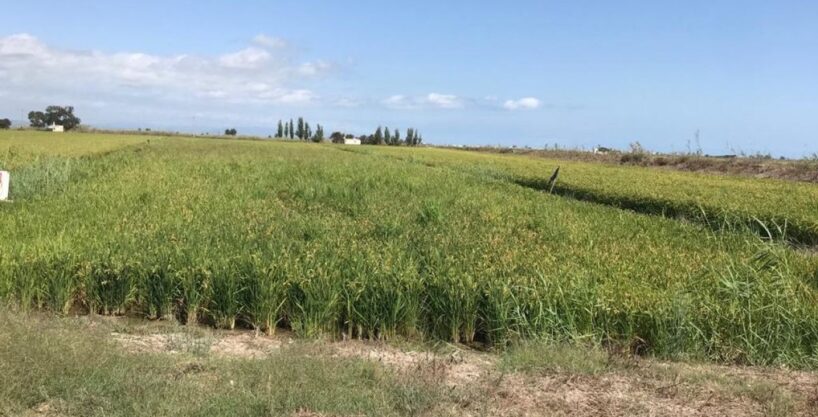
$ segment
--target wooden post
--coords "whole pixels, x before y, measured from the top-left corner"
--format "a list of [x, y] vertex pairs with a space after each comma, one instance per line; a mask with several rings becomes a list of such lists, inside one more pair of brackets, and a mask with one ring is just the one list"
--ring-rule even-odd
[[548, 192], [553, 194], [553, 190], [555, 186], [559, 173], [560, 167], [558, 166], [548, 181]]

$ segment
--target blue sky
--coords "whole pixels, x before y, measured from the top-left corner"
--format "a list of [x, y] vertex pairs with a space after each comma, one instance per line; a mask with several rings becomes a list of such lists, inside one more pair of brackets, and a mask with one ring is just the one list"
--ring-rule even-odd
[[29, 110], [56, 103], [73, 104], [84, 121], [96, 126], [169, 128], [192, 131], [218, 131], [230, 126], [254, 135], [272, 133], [276, 120], [302, 115], [331, 129], [365, 134], [378, 125], [419, 128], [428, 142], [447, 144], [496, 144], [541, 147], [546, 144], [589, 148], [598, 144], [623, 148], [635, 140], [654, 150], [685, 151], [698, 129], [705, 153], [758, 152], [801, 157], [818, 151], [818, 1], [700, 1], [674, 2], [638, 1], [514, 2], [436, 1], [393, 2], [243, 1], [163, 1], [136, 2], [42, 1], [35, 7], [20, 1], [0, 1], [5, 18], [0, 30], [0, 116], [18, 119]]

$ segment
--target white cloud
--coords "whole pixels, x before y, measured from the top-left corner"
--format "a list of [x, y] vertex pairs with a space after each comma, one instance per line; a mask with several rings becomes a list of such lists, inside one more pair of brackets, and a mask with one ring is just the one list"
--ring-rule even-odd
[[313, 101], [317, 98], [314, 93], [308, 90], [297, 90], [282, 94], [279, 98], [280, 103], [292, 104], [306, 104]]
[[317, 94], [305, 88], [294, 87], [307, 78], [323, 76], [332, 71], [332, 65], [322, 61], [298, 63], [274, 51], [287, 45], [282, 40], [261, 35], [253, 39], [253, 45], [237, 51], [213, 57], [184, 54], [170, 55], [157, 55], [135, 52], [70, 51], [53, 47], [28, 34], [17, 34], [0, 38], [0, 80], [9, 95], [22, 97], [67, 97], [72, 100], [115, 98], [121, 100], [146, 99], [169, 102], [210, 100], [214, 103], [306, 104], [317, 100]]
[[255, 47], [249, 47], [234, 53], [226, 54], [219, 57], [219, 61], [221, 65], [228, 68], [247, 69], [256, 69], [261, 67], [267, 63], [271, 58], [271, 54], [266, 50]]
[[515, 100], [506, 100], [502, 106], [508, 110], [529, 109], [527, 110], [539, 108], [541, 106], [541, 102], [539, 99], [532, 97], [526, 97]]
[[253, 42], [258, 45], [266, 48], [273, 49], [279, 49], [287, 47], [288, 43], [284, 40], [279, 38], [274, 37], [270, 37], [263, 34], [259, 34], [253, 38]]
[[403, 95], [392, 95], [381, 102], [387, 107], [395, 109], [413, 109], [418, 107], [417, 103], [412, 99]]
[[403, 95], [394, 95], [382, 100], [382, 104], [393, 109], [413, 109], [432, 108], [455, 109], [463, 108], [465, 104], [463, 99], [457, 96], [437, 93], [430, 93], [426, 95], [418, 97], [411, 97]]
[[314, 76], [323, 74], [328, 72], [332, 69], [332, 65], [324, 61], [320, 61], [313, 62], [308, 62], [301, 64], [298, 68], [298, 73], [305, 76]]
[[426, 102], [432, 105], [441, 108], [450, 109], [463, 108], [463, 101], [458, 97], [454, 95], [441, 94], [437, 93], [431, 93], [426, 96]]

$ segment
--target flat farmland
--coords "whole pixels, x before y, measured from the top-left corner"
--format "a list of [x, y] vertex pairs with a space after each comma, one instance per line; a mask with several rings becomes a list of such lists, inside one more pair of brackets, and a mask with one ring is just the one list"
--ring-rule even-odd
[[[11, 202], [0, 205], [0, 297], [20, 307], [64, 314], [132, 315], [226, 328], [246, 327], [269, 333], [285, 328], [300, 336], [389, 340], [396, 337], [459, 342], [497, 350], [524, 340], [575, 341], [668, 359], [700, 359], [718, 362], [813, 367], [818, 359], [818, 261], [815, 256], [818, 187], [811, 184], [707, 175], [423, 148], [348, 146], [280, 141], [261, 141], [73, 133], [61, 135], [8, 131], [0, 133], [0, 167], [12, 171]], [[562, 169], [551, 194], [547, 181], [558, 164]]]

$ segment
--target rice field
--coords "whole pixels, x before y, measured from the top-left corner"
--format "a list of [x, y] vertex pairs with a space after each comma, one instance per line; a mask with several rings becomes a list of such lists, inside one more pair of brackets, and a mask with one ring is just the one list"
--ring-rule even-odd
[[[57, 314], [126, 314], [227, 328], [242, 326], [270, 333], [284, 327], [306, 337], [381, 339], [404, 337], [479, 344], [498, 349], [522, 339], [578, 340], [658, 357], [814, 367], [818, 362], [818, 262], [813, 251], [792, 246], [791, 235], [803, 246], [816, 228], [818, 189], [815, 185], [723, 177], [432, 149], [345, 146], [274, 141], [253, 141], [90, 134], [51, 135], [8, 130], [0, 133], [0, 167], [12, 171], [11, 203], [0, 204], [0, 297], [25, 308], [49, 310]], [[558, 192], [550, 194], [537, 189], [558, 164], [562, 166]], [[657, 208], [643, 211], [622, 202], [649, 202]], [[776, 231], [761, 240], [755, 223]], [[707, 213], [705, 222], [690, 207]], [[582, 190], [595, 198], [577, 198]]]
[[729, 226], [754, 229], [761, 237], [783, 239], [797, 245], [818, 246], [818, 188], [815, 184], [791, 181], [695, 173], [634, 166], [624, 166], [561, 160], [550, 160], [537, 157], [497, 155], [490, 155], [452, 150], [424, 149], [410, 155], [386, 148], [382, 154], [435, 167], [462, 170], [489, 175], [534, 188], [544, 189], [549, 178], [558, 166], [561, 170], [554, 192], [567, 197], [610, 205], [644, 213], [683, 218], [705, 224], [717, 229]]

